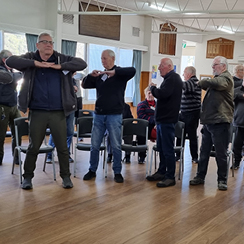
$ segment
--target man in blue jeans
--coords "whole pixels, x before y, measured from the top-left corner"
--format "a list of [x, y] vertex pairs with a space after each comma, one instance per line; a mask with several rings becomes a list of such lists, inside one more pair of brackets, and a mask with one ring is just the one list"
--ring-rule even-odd
[[228, 71], [228, 63], [226, 58], [221, 56], [216, 56], [213, 61], [212, 66], [214, 78], [210, 79], [204, 79], [198, 82], [199, 86], [206, 91], [201, 110], [200, 121], [203, 125], [202, 134], [202, 142], [200, 152], [200, 156], [198, 164], [198, 169], [196, 177], [190, 181], [190, 185], [197, 185], [204, 184], [207, 171], [210, 154], [212, 146], [213, 144], [215, 148], [216, 158], [218, 169], [217, 173], [218, 189], [221, 190], [227, 190], [227, 152], [229, 141], [229, 134], [230, 124], [233, 119], [234, 104], [233, 101], [233, 90], [234, 84], [232, 76]]
[[97, 94], [97, 98], [95, 106], [95, 111], [93, 119], [93, 124], [91, 140], [90, 164], [89, 171], [83, 178], [83, 180], [90, 180], [95, 177], [99, 161], [99, 149], [103, 139], [106, 129], [108, 130], [114, 159], [113, 163], [114, 177], [115, 182], [120, 183], [124, 181], [121, 171], [122, 167], [121, 160], [122, 155], [121, 148], [121, 134], [122, 116], [124, 104], [124, 96], [127, 83], [135, 74], [136, 71], [134, 67], [130, 67], [122, 68], [114, 65], [115, 59], [115, 53], [111, 50], [103, 50], [101, 57], [102, 64], [105, 69], [105, 71], [94, 70], [83, 79], [82, 83], [82, 87], [86, 89], [92, 88], [96, 88]]
[[164, 79], [159, 88], [156, 87], [156, 84], [150, 82], [150, 89], [153, 95], [157, 100], [155, 112], [155, 120], [157, 127], [157, 147], [159, 151], [160, 161], [159, 167], [156, 173], [152, 175], [147, 176], [147, 181], [160, 181], [157, 183], [157, 187], [167, 187], [175, 185], [175, 155], [174, 151], [175, 129], [175, 124], [177, 123], [178, 119], [181, 100], [183, 83], [179, 75], [174, 71], [174, 67], [171, 59], [167, 58], [163, 58], [160, 63], [159, 68], [160, 74]]

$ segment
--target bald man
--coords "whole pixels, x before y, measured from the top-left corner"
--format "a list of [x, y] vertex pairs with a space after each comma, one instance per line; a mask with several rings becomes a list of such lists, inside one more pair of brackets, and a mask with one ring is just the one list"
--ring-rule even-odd
[[152, 175], [147, 176], [147, 181], [160, 181], [157, 183], [157, 187], [167, 187], [175, 185], [175, 155], [174, 150], [175, 130], [175, 126], [178, 120], [181, 100], [183, 83], [179, 75], [175, 72], [172, 60], [168, 58], [163, 58], [160, 63], [159, 68], [160, 74], [164, 79], [159, 88], [157, 88], [155, 83], [150, 82], [150, 89], [153, 95], [157, 100], [155, 112], [155, 120], [157, 128], [157, 147], [159, 151], [160, 157], [160, 162], [159, 167], [156, 173]]

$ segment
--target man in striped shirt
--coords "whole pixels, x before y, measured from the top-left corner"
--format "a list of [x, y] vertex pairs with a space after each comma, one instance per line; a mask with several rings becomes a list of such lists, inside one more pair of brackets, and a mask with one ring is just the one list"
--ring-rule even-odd
[[[190, 142], [190, 151], [192, 158], [193, 163], [198, 163], [198, 147], [197, 134], [197, 130], [199, 123], [201, 104], [201, 88], [197, 84], [198, 80], [196, 76], [196, 69], [192, 66], [187, 66], [185, 69], [183, 74], [185, 82], [183, 82], [183, 88], [180, 111], [179, 120], [185, 123], [185, 136], [187, 136]], [[177, 145], [180, 145], [180, 139], [177, 140]], [[178, 160], [179, 156], [178, 154], [175, 159]]]

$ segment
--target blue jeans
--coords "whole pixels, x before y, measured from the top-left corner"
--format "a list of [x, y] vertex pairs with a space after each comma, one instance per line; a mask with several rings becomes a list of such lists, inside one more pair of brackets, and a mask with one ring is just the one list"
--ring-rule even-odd
[[109, 135], [112, 149], [112, 153], [114, 158], [113, 165], [113, 169], [115, 174], [120, 174], [121, 172], [122, 167], [121, 160], [122, 155], [121, 148], [121, 134], [122, 118], [122, 114], [116, 115], [102, 115], [94, 114], [93, 120], [93, 124], [91, 140], [92, 147], [91, 145], [90, 160], [90, 165], [89, 170], [96, 172], [97, 168], [98, 168], [99, 158], [99, 151], [106, 129], [108, 130]]
[[157, 148], [159, 152], [160, 160], [158, 171], [161, 174], [165, 174], [165, 178], [172, 179], [176, 178], [175, 177], [175, 154], [174, 150], [175, 130], [175, 123], [160, 123], [162, 124], [157, 124]]
[[[70, 115], [66, 116], [66, 124], [67, 140], [67, 145], [69, 153], [70, 155], [70, 147], [72, 140], [74, 132], [74, 118], [75, 112], [72, 112]], [[55, 148], [55, 144], [53, 140], [52, 134], [50, 134], [49, 141], [49, 143], [48, 144]], [[51, 157], [51, 153], [48, 153], [48, 157], [52, 158]]]
[[216, 160], [218, 168], [217, 175], [218, 173], [218, 181], [226, 181], [227, 179], [227, 152], [229, 141], [229, 134], [230, 124], [228, 123], [220, 123], [216, 124], [207, 124], [203, 126], [202, 133], [203, 133], [202, 138], [202, 142], [200, 150], [200, 156], [198, 164], [198, 169], [197, 176], [201, 178], [201, 179], [205, 179], [207, 172], [210, 154], [213, 143], [214, 144], [216, 155]]

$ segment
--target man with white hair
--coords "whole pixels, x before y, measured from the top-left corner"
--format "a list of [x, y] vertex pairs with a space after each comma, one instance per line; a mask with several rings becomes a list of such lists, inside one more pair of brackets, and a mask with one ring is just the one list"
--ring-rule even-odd
[[244, 66], [240, 64], [240, 65], [235, 66], [233, 79], [234, 81], [234, 88], [242, 86], [242, 84], [244, 73]]
[[181, 100], [182, 92], [182, 81], [179, 75], [175, 72], [172, 60], [168, 58], [162, 58], [159, 67], [160, 74], [164, 79], [159, 88], [157, 88], [155, 84], [151, 82], [149, 85], [152, 94], [157, 100], [155, 112], [155, 120], [157, 127], [157, 147], [159, 151], [160, 157], [160, 163], [157, 172], [152, 175], [147, 176], [147, 181], [160, 181], [157, 183], [157, 187], [167, 187], [176, 185], [175, 178], [175, 169], [176, 165], [175, 160], [174, 146], [175, 134], [175, 126], [178, 121], [179, 112]]
[[204, 184], [207, 171], [211, 148], [214, 144], [216, 155], [216, 160], [218, 168], [217, 175], [218, 173], [218, 190], [227, 190], [227, 150], [229, 142], [229, 135], [230, 123], [232, 123], [234, 107], [233, 100], [233, 79], [231, 75], [228, 71], [228, 67], [227, 58], [220, 56], [216, 56], [213, 61], [212, 66], [214, 78], [210, 79], [204, 79], [198, 82], [199, 86], [206, 91], [202, 106], [200, 118], [201, 124], [203, 124], [202, 135], [202, 142], [200, 152], [200, 156], [198, 164], [198, 169], [196, 177], [190, 181], [190, 185], [195, 185]]

